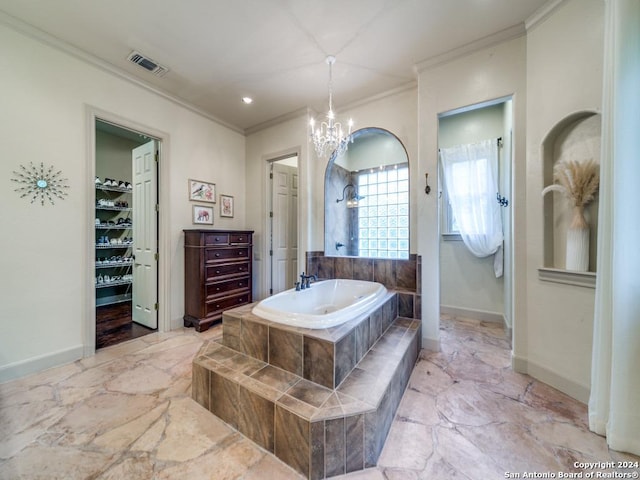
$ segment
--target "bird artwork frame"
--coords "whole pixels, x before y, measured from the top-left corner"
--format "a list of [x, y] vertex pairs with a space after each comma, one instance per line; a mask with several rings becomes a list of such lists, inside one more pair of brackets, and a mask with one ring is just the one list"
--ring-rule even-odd
[[189, 179], [189, 200], [192, 201], [214, 203], [216, 203], [216, 187], [215, 183], [207, 182], [193, 179]]

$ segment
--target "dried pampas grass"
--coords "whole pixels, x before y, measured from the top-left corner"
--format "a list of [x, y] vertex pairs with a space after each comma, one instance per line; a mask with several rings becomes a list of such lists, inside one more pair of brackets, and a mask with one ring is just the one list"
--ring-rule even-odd
[[553, 175], [555, 183], [543, 189], [542, 194], [543, 196], [551, 191], [557, 191], [563, 194], [572, 202], [574, 206], [583, 208], [593, 201], [598, 190], [599, 186], [599, 164], [592, 159], [582, 161], [572, 160], [560, 160], [554, 167]]

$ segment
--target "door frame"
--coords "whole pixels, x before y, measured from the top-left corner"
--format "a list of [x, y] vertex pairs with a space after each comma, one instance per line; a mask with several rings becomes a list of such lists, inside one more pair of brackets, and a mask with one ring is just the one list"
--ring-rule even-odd
[[[272, 286], [272, 263], [270, 254], [270, 249], [272, 233], [272, 222], [269, 216], [272, 206], [272, 197], [270, 173], [271, 173], [271, 165], [275, 162], [297, 155], [299, 185], [302, 186], [300, 181], [301, 175], [301, 164], [302, 160], [300, 148], [293, 148], [276, 153], [263, 156], [264, 164], [264, 212], [263, 216], [265, 237], [263, 249], [264, 266], [263, 281], [263, 289], [264, 295], [260, 294], [260, 298], [270, 296], [269, 290]], [[304, 266], [304, 255], [301, 246], [302, 235], [301, 228], [301, 197], [302, 193], [299, 190], [298, 201], [297, 217], [298, 266]]]
[[169, 134], [135, 121], [87, 104], [85, 108], [85, 122], [87, 134], [86, 150], [87, 166], [87, 186], [85, 231], [87, 235], [85, 243], [85, 294], [84, 319], [82, 323], [83, 357], [94, 356], [96, 349], [95, 276], [95, 264], [92, 259], [96, 256], [94, 238], [89, 232], [93, 232], [95, 225], [95, 191], [94, 186], [96, 157], [96, 121], [100, 120], [128, 130], [141, 133], [158, 141], [159, 160], [157, 168], [158, 184], [157, 200], [160, 207], [157, 220], [158, 242], [159, 254], [157, 276], [158, 300], [158, 333], [171, 330], [170, 311], [171, 304], [169, 266], [170, 236], [169, 227], [170, 223], [169, 200]]

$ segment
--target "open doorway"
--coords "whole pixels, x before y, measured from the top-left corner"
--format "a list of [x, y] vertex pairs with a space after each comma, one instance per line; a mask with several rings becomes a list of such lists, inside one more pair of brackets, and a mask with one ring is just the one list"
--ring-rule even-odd
[[158, 184], [157, 161], [159, 153], [159, 140], [142, 133], [96, 118], [95, 123], [95, 265], [95, 346], [99, 348], [113, 345], [157, 331], [158, 285], [157, 263], [158, 259]]
[[[508, 330], [512, 328], [513, 311], [512, 246], [511, 190], [512, 152], [512, 101], [511, 96], [439, 114], [438, 126], [438, 146], [441, 152], [439, 170], [441, 190], [440, 195], [440, 283], [441, 287], [440, 302], [441, 313], [503, 323]], [[462, 146], [469, 149], [489, 141], [496, 145], [495, 158], [488, 159], [496, 184], [496, 191], [489, 192], [488, 202], [494, 207], [499, 208], [499, 216], [502, 226], [503, 242], [498, 253], [483, 257], [473, 255], [462, 239], [448, 195], [443, 168], [442, 149], [455, 149]]]
[[268, 175], [270, 205], [269, 212], [269, 294], [275, 294], [290, 288], [295, 284], [298, 273], [298, 154], [290, 154], [273, 159], [268, 160], [269, 176]]

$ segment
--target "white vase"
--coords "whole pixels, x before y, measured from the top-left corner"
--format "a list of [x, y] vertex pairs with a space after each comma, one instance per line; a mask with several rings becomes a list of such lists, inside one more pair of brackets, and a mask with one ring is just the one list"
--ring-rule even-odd
[[584, 216], [584, 207], [574, 207], [572, 222], [567, 232], [566, 255], [566, 269], [572, 271], [577, 271], [586, 272], [589, 268], [589, 251], [590, 229], [588, 224]]

